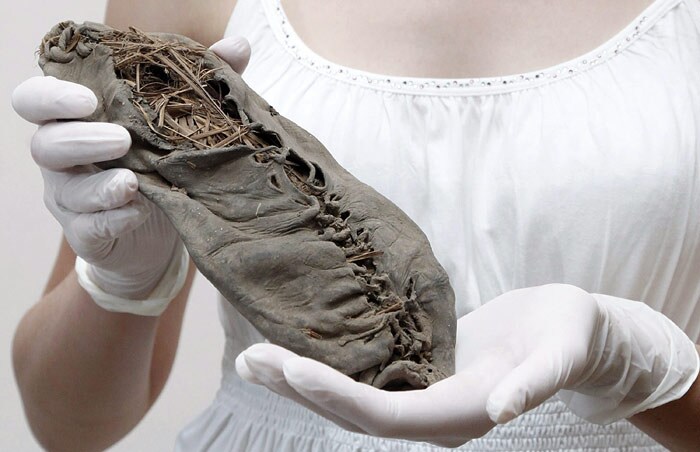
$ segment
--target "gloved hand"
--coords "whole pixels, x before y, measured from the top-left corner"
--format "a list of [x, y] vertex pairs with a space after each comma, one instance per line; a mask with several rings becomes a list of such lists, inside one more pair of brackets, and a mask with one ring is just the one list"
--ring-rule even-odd
[[599, 294], [590, 294], [574, 286], [563, 284], [550, 284], [507, 292], [457, 320], [456, 374], [423, 390], [392, 392], [380, 390], [354, 380], [317, 361], [300, 357], [285, 349], [271, 344], [254, 344], [237, 357], [236, 368], [241, 377], [295, 400], [347, 429], [379, 436], [425, 441], [443, 446], [454, 447], [485, 434], [498, 423], [505, 423], [556, 394], [577, 414], [592, 422], [607, 423], [680, 398], [696, 379], [700, 363], [694, 343], [666, 317], [642, 303]]
[[[46, 206], [62, 226], [66, 239], [78, 257], [76, 267], [80, 283], [92, 296], [99, 305], [109, 310], [146, 315], [159, 315], [183, 285], [189, 259], [176, 232], [165, 215], [138, 192], [138, 183], [134, 173], [126, 169], [100, 170], [92, 164], [122, 157], [130, 149], [131, 141], [128, 130], [116, 124], [74, 121], [91, 114], [98, 104], [93, 92], [84, 86], [50, 77], [32, 77], [21, 84], [13, 91], [12, 104], [16, 113], [39, 126], [31, 141], [31, 154], [41, 170], [44, 181], [44, 199]], [[222, 39], [210, 48], [240, 73], [244, 70], [250, 56], [250, 47], [244, 37]]]

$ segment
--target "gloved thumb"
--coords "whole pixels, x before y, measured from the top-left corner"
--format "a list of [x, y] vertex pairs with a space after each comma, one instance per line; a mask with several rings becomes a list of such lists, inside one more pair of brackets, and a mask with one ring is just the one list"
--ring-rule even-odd
[[493, 422], [500, 424], [508, 422], [523, 413], [537, 406], [555, 394], [560, 388], [565, 377], [569, 374], [569, 370], [562, 365], [564, 361], [550, 350], [535, 352], [529, 356], [502, 379], [494, 388], [487, 399], [486, 408], [488, 415]]
[[231, 36], [218, 41], [208, 48], [229, 64], [233, 70], [239, 74], [243, 73], [249, 61], [251, 53], [251, 49], [247, 39], [241, 36]]

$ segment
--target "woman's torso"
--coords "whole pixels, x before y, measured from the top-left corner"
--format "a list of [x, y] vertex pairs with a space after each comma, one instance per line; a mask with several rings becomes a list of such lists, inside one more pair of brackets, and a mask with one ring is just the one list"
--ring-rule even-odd
[[[420, 78], [406, 70], [417, 63], [399, 60], [380, 67], [399, 76], [336, 64], [330, 60], [347, 63], [342, 50], [327, 51], [327, 59], [311, 50], [295, 31], [305, 19], [299, 15], [292, 23], [277, 0], [240, 0], [226, 33], [247, 36], [254, 52], [243, 78], [281, 113], [313, 133], [345, 168], [397, 204], [423, 229], [455, 288], [457, 315], [463, 315], [507, 290], [552, 282], [571, 283], [587, 290], [643, 301], [671, 317], [695, 340], [700, 332], [700, 281], [693, 269], [700, 268], [700, 54], [700, 0], [657, 0], [650, 4], [630, 2], [616, 13], [622, 24], [613, 21], [585, 45], [552, 32], [550, 40], [561, 51], [515, 60], [526, 49], [543, 49], [545, 37], [498, 54], [515, 37], [501, 36], [483, 44], [484, 34], [472, 45], [491, 46], [473, 50], [464, 59], [467, 63], [419, 69], [418, 75], [450, 69], [461, 78]], [[428, 445], [371, 438], [347, 432], [282, 398], [241, 381], [235, 374], [233, 360], [239, 351], [264, 338], [224, 300], [220, 312], [227, 336], [222, 387], [211, 407], [184, 430], [177, 445], [182, 450], [324, 451], [331, 450], [434, 450]], [[464, 447], [469, 450], [657, 449], [656, 443], [624, 421], [603, 427], [582, 422], [555, 399]], [[461, 48], [446, 35], [447, 54]], [[327, 34], [343, 26], [329, 19]], [[589, 26], [598, 27], [602, 16], [594, 16]], [[569, 23], [556, 29], [566, 32], [577, 24]], [[396, 46], [381, 50], [395, 56]], [[317, 15], [325, 18], [322, 4]]]

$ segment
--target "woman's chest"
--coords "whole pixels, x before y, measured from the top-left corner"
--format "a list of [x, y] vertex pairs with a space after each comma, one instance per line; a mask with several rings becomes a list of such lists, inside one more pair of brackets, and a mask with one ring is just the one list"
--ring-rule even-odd
[[565, 0], [554, 2], [537, 0], [507, 1], [476, 0], [472, 1], [450, 0], [439, 2], [388, 0], [380, 2], [361, 0], [351, 2], [319, 0], [284, 0], [282, 4], [292, 27], [312, 50], [329, 60], [342, 65], [383, 74], [425, 77], [481, 77], [526, 72], [553, 65], [585, 53], [608, 39], [634, 19], [653, 0], [625, 0], [614, 2], [603, 0]]
[[467, 300], [460, 313], [508, 289], [556, 281], [573, 283], [592, 291], [613, 291], [639, 300], [647, 288], [645, 281], [664, 281], [679, 260], [700, 253], [700, 103], [700, 80], [689, 79], [684, 71], [672, 70], [669, 60], [651, 70], [645, 58], [633, 58], [621, 65], [602, 66], [567, 80], [497, 95], [472, 97], [406, 96], [354, 87], [330, 89], [326, 83], [312, 84], [300, 94], [290, 96], [283, 80], [264, 95], [286, 115], [319, 138], [346, 169], [400, 206], [421, 228], [428, 237], [438, 259], [447, 270], [460, 300]]

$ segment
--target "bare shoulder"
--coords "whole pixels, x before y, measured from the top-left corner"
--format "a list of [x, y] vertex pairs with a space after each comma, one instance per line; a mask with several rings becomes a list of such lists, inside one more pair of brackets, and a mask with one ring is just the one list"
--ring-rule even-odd
[[156, 31], [182, 34], [192, 38], [207, 46], [211, 45], [222, 37], [231, 14], [237, 0], [200, 0], [196, 1], [186, 0], [108, 0], [105, 23], [116, 28], [125, 28], [133, 26], [144, 31]]

